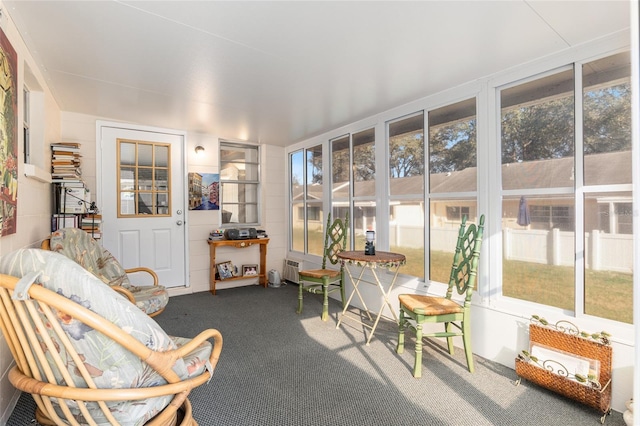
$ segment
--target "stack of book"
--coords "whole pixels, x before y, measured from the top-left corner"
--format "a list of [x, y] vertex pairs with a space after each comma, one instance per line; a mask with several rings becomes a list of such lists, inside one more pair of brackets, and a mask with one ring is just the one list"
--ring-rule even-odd
[[101, 229], [102, 216], [99, 214], [90, 214], [83, 215], [81, 222], [81, 228], [91, 235], [95, 239], [99, 239], [101, 236], [101, 232], [100, 227]]
[[63, 183], [68, 186], [84, 186], [81, 179], [80, 154], [80, 144], [72, 142], [59, 142], [51, 144], [52, 156], [52, 182], [57, 183]]

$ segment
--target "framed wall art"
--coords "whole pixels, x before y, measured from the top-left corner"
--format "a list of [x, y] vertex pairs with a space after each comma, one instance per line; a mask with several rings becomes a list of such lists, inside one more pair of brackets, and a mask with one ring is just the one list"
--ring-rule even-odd
[[0, 76], [0, 198], [0, 227], [2, 236], [16, 233], [18, 179], [17, 160], [18, 155], [17, 120], [17, 91], [17, 53], [0, 27], [0, 65], [1, 69]]
[[189, 188], [189, 210], [219, 210], [219, 174], [202, 173], [192, 172], [188, 174]]

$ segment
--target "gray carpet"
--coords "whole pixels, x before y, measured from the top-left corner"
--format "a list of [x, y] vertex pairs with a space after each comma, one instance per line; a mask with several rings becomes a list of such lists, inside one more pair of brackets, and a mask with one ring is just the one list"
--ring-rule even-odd
[[[330, 303], [330, 321], [320, 321], [321, 297], [305, 293], [305, 309], [302, 315], [296, 315], [297, 285], [284, 285], [278, 288], [246, 287], [218, 291], [216, 297], [207, 292], [171, 298], [167, 310], [155, 319], [170, 334], [191, 338], [204, 328], [218, 328], [224, 337], [224, 345], [220, 361], [211, 382], [196, 389], [190, 395], [195, 419], [203, 426], [245, 426], [411, 425], [600, 425], [600, 415], [597, 411], [525, 382], [516, 387], [513, 383], [516, 376], [513, 370], [475, 356], [476, 373], [467, 372], [463, 351], [459, 349], [453, 359], [440, 342], [425, 344], [423, 355], [423, 377], [415, 380], [411, 374], [413, 359], [413, 340], [409, 338], [404, 355], [395, 354], [396, 328], [394, 323], [382, 322], [368, 347], [361, 326], [346, 321], [336, 330], [336, 319], [341, 306], [335, 300]], [[32, 424], [34, 403], [30, 395], [23, 395], [9, 421], [8, 426]], [[615, 412], [605, 420], [607, 426], [623, 426], [622, 414]]]

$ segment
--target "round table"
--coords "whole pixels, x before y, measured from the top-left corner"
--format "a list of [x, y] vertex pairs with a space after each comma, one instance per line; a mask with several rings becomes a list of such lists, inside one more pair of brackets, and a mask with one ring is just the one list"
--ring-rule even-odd
[[[367, 255], [362, 251], [342, 251], [337, 256], [341, 259], [341, 263], [354, 287], [349, 297], [346, 302], [336, 327], [339, 327], [343, 319], [347, 319], [352, 320], [366, 327], [371, 329], [366, 344], [369, 345], [371, 339], [379, 322], [380, 318], [385, 306], [388, 306], [394, 318], [398, 323], [398, 318], [389, 301], [388, 297], [396, 281], [400, 267], [406, 263], [406, 257], [402, 254], [390, 252], [378, 251], [373, 255]], [[379, 290], [383, 298], [383, 303], [375, 319], [373, 320], [358, 288], [361, 283], [366, 283], [375, 285]], [[347, 310], [354, 295], [357, 294], [362, 306], [370, 321], [374, 321], [372, 325], [364, 323], [358, 318], [346, 315]], [[392, 270], [394, 274], [386, 290], [380, 280], [376, 271], [380, 268]], [[355, 278], [348, 266], [353, 266], [360, 269]], [[370, 271], [373, 281], [363, 279], [366, 270]]]

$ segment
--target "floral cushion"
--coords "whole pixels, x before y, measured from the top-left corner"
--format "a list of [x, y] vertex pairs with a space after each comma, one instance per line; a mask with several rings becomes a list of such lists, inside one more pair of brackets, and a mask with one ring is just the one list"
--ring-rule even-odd
[[108, 285], [119, 285], [130, 289], [131, 284], [124, 269], [109, 251], [100, 246], [88, 233], [78, 228], [65, 228], [53, 232], [50, 239], [50, 250], [63, 254], [77, 263], [95, 275]]
[[137, 306], [147, 314], [151, 314], [162, 309], [168, 304], [169, 296], [164, 286], [135, 286], [131, 284], [125, 270], [109, 251], [100, 246], [88, 233], [78, 228], [63, 228], [52, 233], [50, 240], [50, 250], [63, 254], [76, 262], [109, 285], [119, 285], [129, 290], [135, 298]]
[[[0, 257], [0, 273], [21, 277], [33, 272], [38, 273], [35, 285], [40, 284], [46, 288], [66, 297], [107, 319], [154, 351], [164, 351], [174, 349], [185, 344], [189, 339], [169, 337], [155, 321], [84, 268], [62, 255], [54, 252], [36, 249], [22, 249]], [[86, 366], [98, 388], [116, 388], [147, 387], [165, 384], [165, 380], [135, 355], [85, 324], [67, 315], [59, 313], [58, 321]], [[170, 402], [172, 395], [140, 401], [107, 402], [115, 418], [122, 424], [133, 425], [143, 424], [160, 411]], [[174, 372], [182, 379], [201, 373], [211, 352], [211, 344], [206, 342], [184, 359], [178, 359], [173, 367]], [[79, 376], [74, 362], [61, 342], [56, 342], [69, 374], [74, 378], [76, 386], [86, 387], [84, 380]], [[54, 368], [57, 383], [63, 384], [62, 375]], [[105, 418], [98, 417], [98, 424], [109, 424]], [[82, 415], [77, 411], [78, 420], [82, 423]], [[43, 315], [44, 324], [50, 324]], [[90, 410], [97, 415], [97, 409]], [[49, 334], [56, 340], [54, 333]]]

